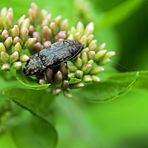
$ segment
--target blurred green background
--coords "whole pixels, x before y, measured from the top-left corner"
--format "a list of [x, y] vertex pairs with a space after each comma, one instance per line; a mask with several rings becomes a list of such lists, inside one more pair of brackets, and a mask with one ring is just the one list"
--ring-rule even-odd
[[[107, 43], [108, 50], [115, 50], [117, 53], [110, 66], [112, 66], [118, 71], [122, 72], [127, 71], [144, 70], [148, 70], [148, 4], [148, 0], [90, 0], [86, 1], [86, 0], [34, 0], [35, 1], [27, 0], [20, 1], [16, 0], [6, 0], [4, 1], [0, 1], [0, 8], [5, 7], [10, 7], [14, 8], [15, 18], [19, 17], [24, 13], [26, 13], [31, 3], [34, 2], [40, 7], [49, 10], [53, 16], [61, 15], [69, 20], [71, 26], [76, 24], [77, 21], [81, 21], [86, 24], [90, 21], [95, 21], [95, 34], [99, 43], [103, 42]], [[59, 136], [59, 141], [58, 148], [131, 148], [148, 148], [148, 93], [141, 90], [131, 90], [129, 93], [111, 102], [93, 104], [84, 102], [79, 100], [70, 100], [62, 98], [58, 98], [53, 109], [56, 109], [55, 116], [55, 123]]]

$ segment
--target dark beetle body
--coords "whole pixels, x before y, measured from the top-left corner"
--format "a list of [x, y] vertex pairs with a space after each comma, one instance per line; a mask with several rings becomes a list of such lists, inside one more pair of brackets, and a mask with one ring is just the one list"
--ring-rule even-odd
[[61, 65], [61, 64], [73, 59], [83, 50], [84, 46], [83, 44], [78, 41], [70, 40], [66, 40], [64, 41], [60, 41], [53, 44], [49, 48], [41, 50], [41, 51], [31, 56], [30, 60], [29, 60], [25, 66], [24, 70], [24, 74], [27, 75], [38, 75], [43, 73], [46, 69], [46, 68], [50, 68], [53, 69]]

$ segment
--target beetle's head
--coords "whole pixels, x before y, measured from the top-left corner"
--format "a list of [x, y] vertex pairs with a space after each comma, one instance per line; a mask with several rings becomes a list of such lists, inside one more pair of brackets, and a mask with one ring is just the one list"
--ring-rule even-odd
[[69, 43], [71, 47], [71, 49], [70, 49], [73, 56], [72, 59], [76, 57], [80, 52], [81, 54], [81, 52], [84, 48], [84, 44], [83, 44], [76, 40], [75, 41], [73, 40], [68, 40]]
[[43, 73], [43, 71], [45, 68], [42, 63], [42, 61], [41, 61], [39, 56], [36, 54], [32, 56], [27, 62], [24, 69], [23, 68], [23, 72], [26, 76], [37, 75], [39, 75], [42, 71]]

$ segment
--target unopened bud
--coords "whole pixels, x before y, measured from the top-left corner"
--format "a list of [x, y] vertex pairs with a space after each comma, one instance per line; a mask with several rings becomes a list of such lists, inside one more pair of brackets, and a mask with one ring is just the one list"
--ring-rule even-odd
[[32, 2], [31, 7], [28, 12], [29, 12], [29, 17], [32, 22], [33, 24], [38, 16], [39, 9], [37, 5], [34, 3], [33, 4]]
[[21, 40], [18, 36], [14, 38], [13, 43], [14, 45], [18, 43], [18, 42], [21, 43]]
[[6, 49], [3, 43], [0, 42], [0, 52], [5, 51], [6, 51]]
[[91, 64], [93, 67], [95, 63], [94, 60], [90, 60], [89, 59], [88, 64]]
[[75, 84], [70, 87], [72, 88], [81, 88], [85, 86], [85, 84], [81, 82], [76, 84]]
[[68, 72], [67, 64], [62, 64], [60, 67], [60, 71], [62, 72], [63, 78], [67, 78]]
[[91, 35], [87, 36], [88, 43], [89, 43], [94, 39], [94, 35], [93, 34], [89, 34]]
[[63, 89], [67, 89], [69, 87], [69, 83], [68, 80], [64, 80], [62, 84]]
[[29, 60], [29, 56], [25, 55], [22, 55], [20, 58], [21, 63], [22, 62], [25, 62]]
[[51, 41], [45, 41], [44, 44], [44, 48], [49, 48], [51, 45]]
[[10, 70], [10, 65], [8, 64], [3, 64], [1, 68], [1, 70], [7, 71]]
[[84, 82], [91, 82], [92, 81], [92, 77], [89, 75], [85, 75], [83, 79]]
[[24, 14], [18, 21], [18, 26], [21, 27], [21, 26], [24, 21], [26, 17]]
[[77, 31], [80, 32], [81, 36], [83, 34], [84, 30], [84, 26], [82, 22], [78, 22], [77, 25]]
[[110, 51], [105, 54], [105, 58], [109, 58], [115, 55], [116, 53], [114, 51]]
[[22, 49], [22, 47], [20, 43], [18, 41], [15, 45], [14, 50], [20, 53]]
[[73, 73], [68, 73], [68, 78], [70, 79], [75, 77], [75, 74]]
[[62, 82], [62, 77], [63, 79], [61, 71], [58, 71], [55, 75], [54, 80], [55, 78], [55, 82], [59, 83]]
[[82, 51], [81, 57], [83, 64], [87, 63], [88, 62], [88, 58], [87, 53], [83, 52]]
[[19, 27], [16, 25], [12, 28], [11, 33], [13, 37], [19, 36]]
[[36, 38], [38, 40], [36, 41], [41, 41], [41, 38], [39, 33], [37, 32], [33, 32], [33, 38]]
[[52, 36], [52, 32], [50, 28], [48, 26], [44, 26], [42, 32], [43, 30], [43, 35], [46, 39], [50, 40], [51, 36]]
[[13, 19], [13, 9], [11, 8], [9, 8], [6, 16], [6, 24], [8, 28], [12, 27]]
[[18, 62], [13, 63], [13, 67], [17, 70], [20, 70], [22, 67], [22, 63], [18, 61]]
[[33, 34], [32, 33], [36, 30], [35, 29], [33, 25], [30, 25], [29, 28], [29, 33]]
[[39, 79], [39, 84], [47, 84], [47, 81], [46, 80], [42, 78], [43, 79]]
[[70, 34], [67, 39], [70, 40], [74, 40], [74, 38], [73, 34]]
[[70, 33], [73, 35], [75, 35], [75, 34], [77, 31], [75, 27], [73, 27], [75, 26], [71, 27]]
[[85, 48], [81, 51], [86, 53], [90, 51], [89, 48]]
[[74, 72], [78, 69], [77, 68], [73, 63], [69, 62], [68, 63], [68, 69], [70, 72]]
[[84, 44], [85, 46], [87, 42], [87, 36], [85, 35], [83, 35], [80, 40], [80, 42]]
[[90, 51], [89, 50], [88, 55], [89, 60], [94, 60], [95, 58], [95, 53], [96, 55], [95, 51]]
[[79, 70], [78, 69], [75, 73], [75, 76], [78, 78], [82, 78], [83, 76], [83, 71]]
[[29, 29], [30, 23], [30, 22], [29, 18], [26, 18], [22, 23], [22, 24], [21, 28], [25, 28]]
[[2, 39], [5, 40], [9, 35], [9, 33], [5, 28], [2, 32]]
[[102, 58], [107, 52], [107, 50], [101, 50], [97, 52], [95, 56], [95, 60], [97, 61], [101, 60], [99, 59]]
[[6, 23], [6, 19], [7, 11], [7, 7], [6, 9], [5, 7], [1, 9], [0, 17], [1, 19], [1, 25], [4, 27], [2, 28], [7, 28]]
[[47, 17], [48, 13], [48, 11], [44, 9], [42, 9], [41, 12], [41, 14], [43, 18]]
[[50, 24], [51, 20], [51, 15], [49, 13], [44, 19], [42, 22], [42, 27], [47, 26]]
[[60, 30], [67, 30], [68, 28], [68, 20], [66, 19], [62, 21], [60, 25]]
[[27, 28], [22, 28], [20, 34], [20, 36], [24, 41], [27, 37], [29, 32]]
[[99, 47], [99, 50], [103, 50], [106, 49], [106, 43], [102, 43]]
[[49, 83], [52, 82], [53, 76], [53, 70], [49, 68], [46, 69], [46, 74], [47, 80]]
[[4, 44], [7, 49], [9, 49], [11, 47], [12, 43], [12, 37], [8, 37], [5, 41]]
[[93, 33], [94, 31], [94, 23], [93, 22], [89, 23], [86, 27], [85, 32], [86, 35], [89, 35]]
[[80, 33], [81, 32], [76, 32], [74, 36], [75, 38], [75, 40], [79, 40], [81, 36]]
[[91, 77], [94, 82], [100, 82], [101, 80], [98, 76], [94, 75]]
[[51, 22], [50, 25], [50, 27], [55, 34], [57, 31], [57, 24], [55, 22]]
[[59, 25], [60, 25], [61, 19], [62, 21], [62, 17], [61, 16], [57, 16], [55, 19], [56, 24]]
[[0, 52], [0, 60], [4, 63], [10, 62], [9, 61], [9, 56], [5, 51], [1, 51], [3, 52]]
[[94, 68], [93, 68], [90, 73], [94, 75], [96, 75], [105, 70], [104, 69], [102, 66], [98, 66]]
[[82, 71], [86, 74], [87, 74], [91, 71], [92, 67], [92, 65], [90, 64], [86, 64], [82, 67]]
[[19, 59], [19, 55], [18, 51], [16, 51], [10, 55], [10, 61], [11, 63], [15, 62]]
[[35, 50], [36, 51], [38, 52], [39, 51], [42, 49], [43, 49], [43, 45], [39, 42], [38, 42], [34, 44], [33, 47]]
[[91, 50], [95, 50], [97, 46], [96, 42], [98, 41], [96, 40], [92, 40], [89, 45], [89, 49]]
[[78, 57], [74, 62], [75, 66], [79, 68], [81, 68], [83, 63], [82, 62], [81, 58]]
[[37, 39], [35, 38], [30, 38], [26, 41], [25, 45], [28, 49], [29, 48], [33, 46], [36, 42]]
[[65, 39], [66, 37], [66, 31], [60, 31], [57, 36], [57, 39]]
[[102, 60], [98, 63], [101, 65], [103, 65], [109, 63], [111, 60], [108, 58], [106, 58]]

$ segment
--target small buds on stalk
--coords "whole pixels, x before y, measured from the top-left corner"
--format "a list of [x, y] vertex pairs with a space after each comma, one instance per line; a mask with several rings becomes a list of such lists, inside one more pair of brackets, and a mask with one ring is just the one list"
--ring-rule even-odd
[[0, 62], [1, 60], [4, 64], [5, 63], [9, 62], [9, 57], [10, 57], [5, 51], [1, 51], [3, 52], [0, 52]]
[[30, 58], [26, 55], [22, 55], [21, 57], [20, 55], [20, 61], [23, 62], [27, 62], [29, 59]]
[[20, 70], [22, 67], [22, 63], [20, 62], [15, 62], [14, 64], [13, 62], [13, 66], [16, 70]]
[[4, 40], [9, 36], [9, 32], [5, 29], [3, 30], [1, 35], [3, 40]]
[[26, 42], [25, 44], [26, 48], [30, 48], [36, 43], [37, 39], [35, 38], [29, 38]]
[[0, 52], [5, 51], [6, 51], [6, 49], [3, 43], [0, 43]]
[[107, 51], [105, 42], [99, 46], [94, 36], [94, 23], [92, 22], [85, 26], [80, 20], [77, 24], [69, 29], [68, 19], [64, 19], [60, 16], [53, 18], [50, 12], [49, 14], [48, 11], [39, 9], [39, 7], [34, 3], [32, 3], [28, 11], [28, 15], [24, 15], [18, 19], [17, 24], [13, 24], [13, 9], [2, 8], [0, 12], [0, 35], [1, 39], [0, 44], [0, 56], [1, 70], [7, 71], [13, 68], [17, 70], [21, 70], [29, 59], [31, 55], [41, 51], [42, 49], [46, 49], [51, 47], [53, 43], [60, 41], [69, 40], [75, 40], [79, 41], [83, 46], [84, 44], [84, 49], [76, 57], [69, 61], [64, 62], [56, 68], [48, 67], [46, 69], [42, 74], [43, 77], [35, 76], [39, 84], [44, 84], [51, 83], [51, 92], [56, 95], [63, 91], [65, 96], [71, 97], [70, 89], [75, 88], [79, 88], [84, 87], [86, 83], [95, 82], [100, 82], [100, 78], [99, 76], [100, 72], [104, 71], [103, 65], [111, 61], [111, 57], [115, 55], [115, 51]]
[[19, 58], [19, 54], [18, 51], [15, 51], [14, 53], [10, 55], [10, 62], [12, 63], [16, 62]]
[[1, 68], [1, 70], [6, 71], [10, 70], [10, 65], [8, 64], [3, 64]]
[[7, 49], [9, 49], [12, 45], [12, 37], [9, 37], [5, 40], [4, 44]]

